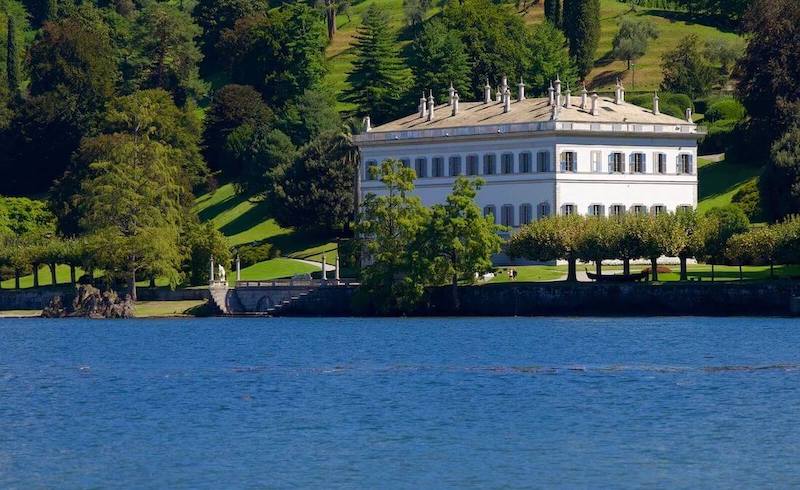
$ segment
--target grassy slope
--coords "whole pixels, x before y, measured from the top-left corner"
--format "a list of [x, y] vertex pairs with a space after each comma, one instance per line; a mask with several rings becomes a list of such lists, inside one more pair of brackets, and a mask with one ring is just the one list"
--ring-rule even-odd
[[[658, 88], [662, 78], [660, 65], [662, 53], [674, 48], [680, 40], [693, 33], [698, 35], [703, 41], [715, 39], [735, 40], [739, 38], [735, 33], [723, 32], [715, 27], [691, 22], [685, 14], [654, 9], [640, 8], [631, 13], [629, 4], [613, 0], [601, 0], [601, 36], [596, 56], [596, 67], [588, 77], [591, 87], [600, 90], [611, 89], [619, 75], [628, 90], [633, 90], [633, 73], [627, 71], [625, 62], [612, 60], [610, 55], [613, 38], [617, 31], [620, 20], [627, 15], [649, 20], [661, 30], [659, 39], [651, 43], [647, 53], [636, 62], [636, 90], [653, 90]], [[342, 14], [337, 19], [338, 30], [326, 52], [330, 70], [325, 81], [340, 94], [347, 88], [346, 75], [352, 66], [353, 56], [351, 44], [363, 12], [373, 3], [381, 4], [391, 18], [390, 26], [400, 33], [404, 25], [404, 17], [401, 0], [367, 0], [353, 6], [350, 21]], [[542, 3], [531, 8], [525, 16], [525, 21], [532, 24], [543, 21]], [[343, 102], [339, 108], [344, 111], [353, 107]], [[401, 48], [410, 41], [401, 37], [399, 44]], [[428, 15], [435, 15], [438, 9], [432, 9]]]
[[718, 162], [713, 162], [700, 158], [699, 162], [698, 177], [699, 184], [698, 193], [698, 209], [703, 212], [715, 207], [721, 207], [731, 204], [731, 199], [737, 190], [749, 182], [755, 180], [760, 172], [760, 168], [754, 166], [729, 162], [725, 160]]

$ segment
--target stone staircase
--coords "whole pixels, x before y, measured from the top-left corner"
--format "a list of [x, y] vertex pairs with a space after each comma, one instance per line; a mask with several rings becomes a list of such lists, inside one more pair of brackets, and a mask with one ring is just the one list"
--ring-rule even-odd
[[308, 297], [318, 290], [318, 288], [311, 288], [294, 295], [267, 309], [266, 314], [269, 316], [280, 316], [281, 313], [288, 312], [291, 308], [307, 300]]
[[229, 307], [229, 302], [228, 297], [233, 295], [228, 294], [229, 289], [227, 284], [211, 284], [209, 287], [210, 298], [209, 303], [214, 313], [221, 315], [226, 315], [230, 314], [231, 310]]

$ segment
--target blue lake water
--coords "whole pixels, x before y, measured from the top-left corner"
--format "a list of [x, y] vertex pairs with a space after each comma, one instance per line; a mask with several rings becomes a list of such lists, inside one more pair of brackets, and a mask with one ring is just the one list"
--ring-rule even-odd
[[0, 488], [696, 488], [784, 488], [800, 486], [800, 321], [789, 319], [727, 318], [506, 318], [436, 319], [193, 319], [114, 321], [0, 319]]

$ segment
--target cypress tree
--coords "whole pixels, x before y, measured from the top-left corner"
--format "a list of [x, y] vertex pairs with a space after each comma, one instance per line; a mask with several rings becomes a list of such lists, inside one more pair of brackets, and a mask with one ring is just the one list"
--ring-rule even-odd
[[557, 27], [561, 27], [562, 23], [562, 9], [561, 0], [544, 0], [544, 10], [545, 18]]
[[55, 20], [58, 16], [58, 5], [57, 0], [47, 0], [46, 20], [51, 21]]
[[347, 79], [351, 87], [346, 93], [347, 100], [357, 105], [359, 114], [370, 116], [373, 121], [384, 121], [397, 114], [398, 110], [402, 110], [399, 103], [403, 97], [410, 75], [396, 47], [396, 41], [389, 26], [388, 18], [384, 10], [373, 3], [364, 14], [362, 24], [358, 29], [353, 46], [356, 56], [352, 71], [348, 73]]
[[563, 24], [565, 34], [568, 40], [570, 56], [574, 59], [581, 78], [585, 77], [591, 71], [594, 61], [594, 55], [598, 45], [600, 34], [600, 0], [565, 0]]
[[19, 62], [16, 31], [16, 24], [13, 15], [8, 14], [7, 19], [7, 81], [9, 93], [13, 99], [19, 98]]

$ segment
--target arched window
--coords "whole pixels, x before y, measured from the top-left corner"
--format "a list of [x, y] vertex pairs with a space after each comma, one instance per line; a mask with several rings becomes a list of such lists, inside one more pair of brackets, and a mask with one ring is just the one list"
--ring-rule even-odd
[[537, 219], [541, 219], [550, 216], [550, 207], [549, 203], [545, 202], [541, 202], [537, 207]]
[[449, 160], [449, 164], [450, 176], [458, 176], [462, 175], [462, 161], [460, 156], [451, 156]]
[[478, 155], [467, 155], [467, 167], [466, 171], [467, 175], [478, 175]]
[[537, 172], [551, 172], [550, 160], [551, 162], [549, 151], [539, 151], [537, 154]]
[[502, 206], [501, 211], [501, 224], [505, 226], [514, 227], [514, 205], [507, 204]]
[[532, 219], [532, 208], [531, 204], [523, 204], [519, 206], [519, 225], [522, 226], [530, 223]]
[[501, 166], [501, 170], [503, 174], [510, 174], [514, 173], [514, 157], [513, 153], [504, 153], [501, 157], [502, 161]]
[[441, 157], [434, 157], [432, 160], [432, 177], [444, 177], [444, 159]]
[[483, 158], [484, 162], [483, 173], [486, 175], [492, 175], [496, 174], [496, 156], [493, 154], [485, 154]]
[[530, 152], [524, 152], [519, 154], [519, 173], [530, 173], [532, 170], [532, 156]]
[[415, 170], [417, 178], [422, 178], [427, 177], [427, 158], [417, 158], [415, 161]]
[[493, 220], [496, 224], [497, 221], [496, 216], [496, 210], [495, 206], [491, 205], [488, 205], [483, 208], [483, 217], [492, 216]]

